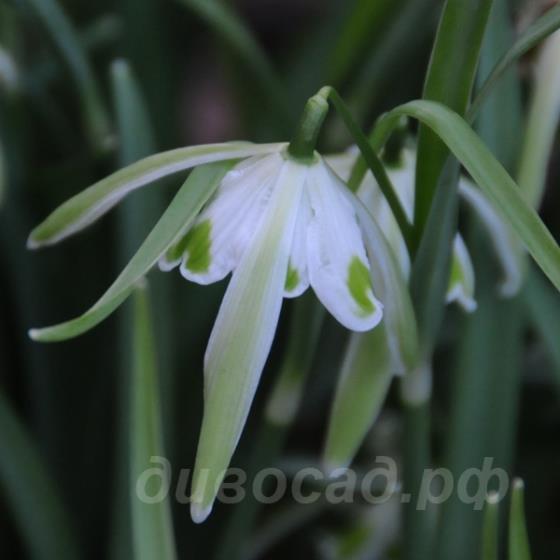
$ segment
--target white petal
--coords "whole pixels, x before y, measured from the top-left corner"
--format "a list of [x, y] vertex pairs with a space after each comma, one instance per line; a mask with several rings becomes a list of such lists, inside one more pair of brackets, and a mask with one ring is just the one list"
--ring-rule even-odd
[[373, 294], [371, 286], [368, 261], [354, 209], [345, 192], [346, 188], [339, 178], [321, 161], [310, 168], [307, 183], [312, 215], [308, 230], [307, 249], [310, 284], [323, 304], [338, 321], [349, 329], [357, 331], [366, 331], [378, 324], [382, 316], [382, 306]]
[[195, 467], [191, 511], [193, 519], [200, 522], [209, 514], [219, 486], [238, 441], [249, 411], [260, 376], [272, 344], [280, 312], [290, 251], [307, 167], [287, 160], [282, 166], [263, 220], [250, 248], [244, 253], [233, 275], [222, 303], [211, 335], [205, 357], [204, 414]]
[[474, 311], [477, 306], [474, 296], [475, 280], [473, 266], [466, 246], [461, 236], [457, 234], [454, 239], [451, 268], [450, 278], [446, 300], [448, 302], [457, 302], [465, 311], [470, 312]]
[[525, 257], [525, 251], [514, 235], [511, 229], [501, 218], [494, 208], [492, 204], [476, 186], [465, 178], [461, 178], [459, 182], [459, 193], [465, 199], [475, 212], [487, 231], [494, 248], [497, 257], [503, 270], [504, 277], [500, 287], [500, 293], [505, 297], [511, 297], [518, 293], [523, 281]]
[[107, 212], [131, 192], [165, 176], [211, 162], [249, 157], [258, 154], [276, 153], [283, 148], [283, 144], [253, 144], [245, 142], [202, 145], [176, 149], [150, 156], [128, 166], [99, 181], [67, 201], [58, 208], [33, 230], [28, 240], [28, 248], [34, 248], [53, 244], [85, 228]]
[[239, 164], [227, 174], [211, 201], [201, 213], [193, 227], [176, 246], [169, 250], [159, 266], [165, 271], [181, 262], [181, 274], [189, 280], [202, 284], [207, 284], [221, 280], [234, 269], [250, 242], [262, 219], [263, 212], [268, 202], [273, 185], [283, 160], [279, 154], [272, 154], [267, 156], [251, 158]]
[[296, 223], [290, 256], [284, 294], [285, 297], [294, 298], [300, 296], [309, 286], [309, 282], [307, 260], [307, 232], [311, 216], [311, 209], [307, 192], [304, 190], [302, 195]]

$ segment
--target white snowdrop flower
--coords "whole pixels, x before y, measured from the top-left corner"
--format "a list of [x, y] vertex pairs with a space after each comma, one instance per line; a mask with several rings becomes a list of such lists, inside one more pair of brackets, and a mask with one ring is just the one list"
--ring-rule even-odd
[[[371, 331], [383, 318], [383, 297], [395, 302], [388, 307], [387, 322], [393, 332], [413, 332], [399, 299], [406, 287], [395, 276], [385, 239], [371, 219], [359, 201], [317, 152], [306, 158], [293, 158], [286, 143], [257, 145], [239, 142], [179, 149], [152, 156], [115, 173], [67, 201], [33, 231], [28, 241], [31, 248], [52, 244], [85, 228], [134, 190], [171, 173], [195, 167], [165, 213], [125, 269], [99, 301], [81, 317], [52, 327], [29, 332], [33, 339], [45, 341], [61, 340], [79, 335], [99, 323], [126, 299], [132, 288], [157, 262], [162, 270], [177, 268], [187, 280], [207, 285], [232, 275], [211, 333], [204, 360], [204, 413], [193, 478], [191, 513], [194, 521], [202, 522], [210, 512], [219, 487], [242, 432], [275, 335], [283, 299], [297, 296], [311, 287], [325, 307], [344, 326], [353, 331]], [[412, 347], [405, 336], [393, 335], [395, 355]]]

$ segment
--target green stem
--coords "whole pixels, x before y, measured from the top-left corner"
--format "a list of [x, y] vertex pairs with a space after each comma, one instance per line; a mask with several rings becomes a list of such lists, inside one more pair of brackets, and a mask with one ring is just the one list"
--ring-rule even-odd
[[[320, 90], [323, 94], [332, 104], [342, 119], [347, 129], [353, 138], [360, 150], [362, 156], [375, 178], [392, 211], [395, 218], [408, 245], [410, 241], [411, 226], [394, 188], [390, 180], [380, 159], [376, 153], [388, 136], [379, 137], [375, 136], [371, 145], [370, 141], [355, 122], [347, 106], [336, 90], [331, 87], [327, 86]], [[394, 127], [393, 121], [391, 124], [391, 132]]]
[[288, 153], [296, 159], [304, 160], [308, 160], [313, 158], [318, 136], [328, 111], [328, 103], [325, 97], [320, 92], [308, 100], [304, 108], [302, 116], [298, 127], [288, 147]]

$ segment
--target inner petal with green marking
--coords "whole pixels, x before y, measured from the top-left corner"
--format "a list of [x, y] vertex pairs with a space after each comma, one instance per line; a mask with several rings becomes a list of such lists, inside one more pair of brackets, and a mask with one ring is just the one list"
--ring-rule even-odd
[[373, 295], [371, 287], [370, 276], [369, 271], [365, 264], [355, 255], [351, 260], [348, 269], [348, 276], [347, 280], [348, 288], [352, 297], [358, 306], [360, 315], [364, 317], [375, 313], [376, 307], [373, 301]]
[[190, 271], [196, 273], [202, 273], [207, 272], [211, 263], [211, 240], [212, 224], [210, 220], [204, 220], [193, 227], [184, 238], [184, 249], [186, 259], [184, 265]]

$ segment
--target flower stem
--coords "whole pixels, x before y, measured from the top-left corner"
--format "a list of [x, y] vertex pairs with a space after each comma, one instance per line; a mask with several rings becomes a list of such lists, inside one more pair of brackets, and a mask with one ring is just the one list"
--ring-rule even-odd
[[298, 127], [288, 147], [288, 153], [294, 158], [301, 160], [311, 159], [313, 156], [319, 133], [328, 111], [328, 103], [321, 91], [309, 99], [306, 104]]

